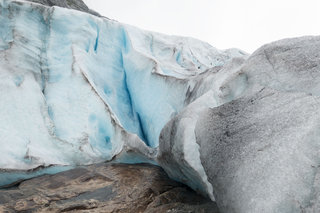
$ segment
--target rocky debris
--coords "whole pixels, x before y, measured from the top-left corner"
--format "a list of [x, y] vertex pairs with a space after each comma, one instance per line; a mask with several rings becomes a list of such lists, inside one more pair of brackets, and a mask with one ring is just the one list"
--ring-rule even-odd
[[27, 0], [29, 1], [41, 4], [48, 6], [57, 6], [70, 9], [78, 10], [84, 12], [89, 13], [96, 16], [101, 16], [100, 14], [88, 8], [86, 4], [81, 0]]
[[184, 185], [169, 179], [160, 167], [144, 164], [131, 165], [127, 164], [98, 164], [85, 167], [81, 167], [71, 170], [53, 175], [47, 175], [24, 181], [10, 188], [0, 190], [0, 212], [136, 212], [155, 212], [159, 213], [164, 212], [199, 212], [203, 213], [208, 212], [213, 213], [218, 212], [217, 207], [215, 203], [197, 194]]

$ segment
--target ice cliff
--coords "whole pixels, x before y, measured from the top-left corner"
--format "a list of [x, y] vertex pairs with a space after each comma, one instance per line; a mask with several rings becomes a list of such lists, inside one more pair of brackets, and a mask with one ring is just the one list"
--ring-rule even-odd
[[212, 81], [202, 82], [204, 77], [216, 72], [210, 69], [216, 69], [237, 56], [241, 57], [246, 54], [238, 50], [219, 51], [208, 44], [194, 39], [170, 36], [144, 31], [105, 18], [101, 18], [77, 11], [54, 6], [53, 7], [26, 1], [6, 1], [1, 1], [0, 38], [1, 95], [0, 112], [1, 121], [0, 126], [1, 142], [3, 153], [0, 158], [0, 168], [10, 170], [23, 170], [52, 165], [81, 165], [110, 160], [115, 157], [118, 161], [131, 163], [145, 161], [155, 162], [160, 133], [165, 124], [191, 102], [211, 88]]
[[302, 212], [313, 212], [319, 209], [319, 117], [319, 61], [320, 37], [307, 37], [284, 40], [263, 46], [250, 56], [238, 49], [218, 50], [206, 43], [190, 38], [164, 35], [145, 31], [100, 16], [82, 5], [64, 5], [84, 12], [53, 6], [56, 1], [36, 1], [0, 0], [0, 143], [1, 147], [0, 164], [0, 185], [8, 184], [20, 178], [25, 178], [46, 172], [53, 173], [79, 165], [85, 165], [110, 160], [129, 163], [147, 162], [160, 165], [173, 178], [180, 181], [216, 201], [222, 212]]

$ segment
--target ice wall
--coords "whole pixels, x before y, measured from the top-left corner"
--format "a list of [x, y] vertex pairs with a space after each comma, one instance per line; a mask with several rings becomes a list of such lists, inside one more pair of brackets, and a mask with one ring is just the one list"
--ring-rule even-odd
[[0, 133], [2, 152], [0, 159], [0, 168], [11, 170], [23, 170], [52, 165], [80, 165], [109, 160], [118, 155], [118, 160], [128, 162], [153, 161], [159, 142], [159, 135], [165, 124], [188, 104], [212, 88], [212, 81], [203, 81], [203, 77], [214, 76], [216, 70], [235, 57], [245, 57], [245, 53], [238, 50], [219, 51], [206, 43], [194, 39], [170, 36], [145, 31], [105, 18], [101, 18], [77, 11], [56, 7], [50, 7], [30, 2], [20, 1], [0, 0], [0, 7]]

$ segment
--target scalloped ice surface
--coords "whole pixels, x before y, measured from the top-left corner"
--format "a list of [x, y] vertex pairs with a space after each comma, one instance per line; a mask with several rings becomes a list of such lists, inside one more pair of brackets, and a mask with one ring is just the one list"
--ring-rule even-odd
[[[189, 104], [207, 92], [219, 86], [219, 79], [226, 78], [223, 74], [216, 74], [220, 69], [235, 58], [247, 58], [246, 53], [236, 49], [220, 51], [206, 43], [190, 38], [163, 35], [158, 33], [149, 32], [105, 18], [101, 18], [77, 11], [54, 6], [50, 7], [32, 2], [20, 1], [0, 0], [0, 144], [2, 153], [0, 157], [0, 168], [9, 171], [29, 170], [42, 166], [46, 167], [52, 165], [68, 166], [83, 165], [114, 159], [126, 163], [148, 162], [155, 163], [160, 132], [167, 122]], [[9, 182], [8, 177], [0, 178], [0, 186]], [[13, 179], [17, 180], [22, 175], [18, 175]]]

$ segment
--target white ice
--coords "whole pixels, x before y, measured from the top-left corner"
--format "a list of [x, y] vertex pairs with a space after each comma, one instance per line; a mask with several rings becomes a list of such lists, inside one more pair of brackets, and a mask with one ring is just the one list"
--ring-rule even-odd
[[[81, 165], [110, 160], [121, 152], [120, 161], [131, 162], [144, 161], [139, 157], [124, 154], [130, 149], [152, 161], [159, 143], [159, 134], [166, 123], [187, 105], [186, 96], [200, 80], [199, 76], [213, 68], [221, 66], [235, 57], [242, 56], [246, 54], [236, 49], [222, 51], [218, 50], [206, 43], [190, 38], [164, 35], [145, 31], [105, 18], [100, 18], [77, 11], [56, 7], [50, 7], [23, 1], [0, 0], [0, 144], [1, 148], [0, 168], [11, 170], [25, 170], [40, 166], [59, 165]], [[205, 87], [197, 91], [199, 97], [212, 88], [211, 82], [207, 82]]]

